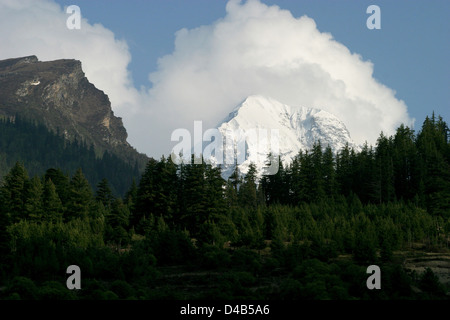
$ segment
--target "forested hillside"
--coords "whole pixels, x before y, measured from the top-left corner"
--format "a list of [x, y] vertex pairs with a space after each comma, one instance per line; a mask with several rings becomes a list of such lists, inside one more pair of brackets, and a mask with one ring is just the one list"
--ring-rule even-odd
[[[77, 170], [69, 177], [58, 169], [49, 169], [43, 174], [31, 177], [26, 166], [18, 163], [7, 174], [0, 189], [0, 203], [1, 297], [9, 299], [231, 299], [448, 299], [449, 285], [445, 283], [429, 268], [419, 273], [404, 266], [405, 258], [418, 253], [438, 252], [449, 257], [450, 215], [450, 146], [448, 125], [441, 119], [434, 116], [425, 119], [419, 133], [402, 125], [391, 138], [381, 134], [375, 146], [365, 146], [360, 153], [345, 147], [335, 156], [318, 144], [312, 149], [301, 152], [287, 168], [281, 164], [278, 173], [258, 181], [253, 167], [245, 177], [234, 174], [225, 182], [219, 169], [206, 164], [175, 165], [169, 158], [150, 159], [139, 182], [131, 186], [123, 197], [113, 196], [108, 179], [103, 179], [92, 189], [82, 170]], [[65, 287], [66, 267], [75, 264], [82, 269], [82, 289], [71, 291]], [[368, 290], [366, 286], [366, 267], [375, 264], [382, 269], [382, 290]]]
[[75, 140], [72, 142], [65, 139], [57, 132], [51, 132], [43, 125], [30, 122], [18, 116], [11, 118], [0, 118], [0, 180], [17, 162], [21, 162], [25, 166], [30, 177], [44, 174], [48, 168], [57, 168], [67, 175], [71, 175], [80, 167], [93, 188], [104, 178], [107, 179], [114, 194], [122, 196], [131, 186], [133, 179], [138, 180], [140, 173], [136, 164], [129, 164], [107, 151], [100, 155], [96, 154], [92, 146], [88, 146], [82, 141]]

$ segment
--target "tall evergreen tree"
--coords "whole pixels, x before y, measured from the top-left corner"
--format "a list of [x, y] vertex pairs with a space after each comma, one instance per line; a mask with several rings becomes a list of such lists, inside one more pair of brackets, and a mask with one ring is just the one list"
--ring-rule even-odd
[[73, 176], [70, 182], [69, 187], [69, 191], [67, 209], [65, 218], [68, 220], [76, 218], [88, 218], [93, 199], [92, 191], [89, 183], [85, 177], [81, 169], [78, 169]]
[[96, 196], [96, 200], [101, 202], [105, 208], [110, 208], [112, 203], [113, 202], [115, 198], [113, 195], [107, 179], [103, 178], [99, 183], [97, 186]]
[[346, 146], [341, 150], [339, 152], [336, 158], [336, 179], [338, 183], [340, 192], [342, 195], [347, 196], [353, 191], [353, 179], [352, 181], [353, 173], [353, 169], [352, 152], [347, 143]]
[[330, 146], [327, 146], [323, 154], [322, 161], [322, 170], [324, 182], [324, 191], [325, 195], [329, 197], [333, 197], [337, 196], [337, 191], [336, 172], [334, 155]]
[[[274, 174], [265, 174], [261, 180], [261, 185], [264, 191], [266, 201], [267, 205], [287, 203], [287, 196], [289, 192], [289, 187], [286, 183], [286, 173], [283, 166], [280, 155], [277, 158], [276, 165], [278, 165], [278, 171]], [[269, 161], [273, 161], [271, 153], [268, 156]]]
[[314, 144], [311, 155], [313, 168], [312, 175], [312, 183], [310, 186], [312, 193], [312, 201], [319, 201], [325, 197], [325, 185], [323, 167], [323, 160], [322, 147], [320, 141]]
[[12, 223], [19, 221], [21, 219], [26, 218], [24, 215], [24, 206], [26, 198], [26, 189], [28, 181], [28, 174], [23, 164], [17, 162], [7, 175], [4, 177], [4, 181], [0, 189], [0, 209], [3, 214], [5, 214]]
[[289, 203], [295, 206], [299, 204], [302, 199], [301, 194], [302, 187], [301, 182], [302, 184], [301, 177], [301, 163], [300, 159], [302, 156], [302, 151], [300, 150], [298, 154], [294, 157], [289, 167], [290, 176], [289, 181], [289, 192], [291, 196]]
[[56, 188], [51, 179], [49, 179], [44, 183], [43, 198], [43, 205], [45, 209], [44, 212], [44, 221], [57, 222], [61, 221], [63, 214], [63, 206], [61, 201], [56, 190]]
[[44, 215], [43, 196], [43, 187], [41, 182], [38, 177], [32, 177], [27, 184], [25, 192], [25, 199], [24, 208], [25, 216], [33, 220], [38, 221], [42, 221]]
[[177, 209], [177, 184], [178, 180], [177, 171], [177, 166], [172, 161], [170, 157], [168, 158], [162, 157], [156, 166], [156, 170], [154, 180], [154, 189], [156, 196], [154, 200], [154, 208], [152, 213], [156, 216], [162, 217], [166, 223], [173, 227], [173, 224]]
[[180, 217], [183, 226], [190, 230], [194, 235], [198, 234], [199, 228], [203, 222], [207, 220], [208, 216], [208, 212], [207, 203], [208, 203], [207, 185], [205, 179], [206, 163], [203, 161], [197, 165], [193, 155], [192, 156], [191, 164], [184, 166], [185, 174], [183, 183], [185, 196], [184, 201], [184, 207], [181, 212]]
[[299, 198], [300, 201], [305, 202], [312, 202], [315, 197], [314, 190], [310, 187], [313, 185], [315, 176], [314, 175], [314, 171], [315, 171], [311, 153], [307, 149], [304, 153], [300, 151], [299, 158], [299, 162], [300, 166], [299, 169], [299, 173], [297, 177], [297, 183]]
[[225, 198], [225, 193], [224, 189], [225, 185], [225, 181], [222, 177], [220, 168], [207, 164], [205, 167], [205, 176], [206, 186], [205, 190], [206, 194], [206, 206], [208, 214], [205, 218], [208, 220], [215, 220], [220, 217], [226, 215]]
[[139, 225], [148, 218], [149, 218], [153, 211], [153, 206], [156, 196], [154, 185], [154, 177], [156, 172], [157, 164], [158, 163], [155, 159], [151, 158], [147, 163], [145, 170], [141, 178], [137, 191], [137, 196], [131, 220], [132, 225], [133, 225], [137, 228], [136, 232], [143, 232], [143, 227]]
[[68, 199], [69, 193], [69, 186], [70, 180], [69, 176], [64, 174], [61, 169], [51, 168], [46, 171], [44, 178], [47, 182], [50, 178], [55, 187], [57, 193], [62, 203], [66, 203]]
[[357, 167], [355, 175], [356, 175], [354, 185], [354, 191], [363, 202], [364, 203], [375, 203], [379, 202], [379, 198], [373, 191], [375, 185], [376, 187], [377, 176], [375, 156], [375, 152], [372, 146], [369, 147], [366, 142], [362, 149], [356, 157], [356, 167]]
[[258, 204], [257, 193], [257, 170], [255, 164], [251, 163], [245, 176], [244, 177], [243, 182], [239, 190], [239, 202], [242, 207], [246, 207], [252, 209], [256, 209]]
[[116, 244], [119, 249], [120, 249], [122, 245], [127, 245], [130, 240], [130, 236], [126, 229], [128, 229], [130, 212], [127, 205], [119, 198], [112, 201], [110, 213], [106, 216], [107, 224], [107, 240], [111, 241]]
[[394, 171], [392, 145], [392, 139], [389, 138], [382, 133], [378, 139], [375, 154], [375, 163], [376, 167], [375, 174], [374, 189], [373, 191], [379, 203], [391, 201], [395, 200], [394, 177]]
[[450, 145], [448, 141], [448, 127], [441, 117], [436, 121], [434, 113], [431, 119], [427, 117], [424, 122], [422, 128], [417, 137], [417, 148], [419, 153], [420, 161], [423, 165], [421, 169], [421, 179], [424, 187], [426, 204], [428, 211], [434, 214], [442, 215], [448, 217], [450, 210], [450, 164], [448, 158], [448, 154], [450, 149]]
[[134, 207], [137, 199], [137, 195], [138, 189], [134, 178], [132, 181], [132, 183], [129, 189], [125, 194], [124, 197], [124, 201], [129, 207], [131, 211], [134, 211]]
[[417, 194], [419, 182], [418, 175], [415, 169], [417, 165], [417, 152], [415, 144], [415, 140], [414, 131], [402, 124], [397, 130], [393, 140], [393, 153], [394, 175], [394, 182], [396, 195], [398, 199], [410, 200]]

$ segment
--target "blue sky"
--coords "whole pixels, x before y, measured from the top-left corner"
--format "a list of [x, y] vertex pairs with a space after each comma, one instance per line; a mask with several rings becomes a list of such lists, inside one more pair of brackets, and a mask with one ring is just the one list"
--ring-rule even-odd
[[[396, 97], [406, 102], [410, 115], [416, 119], [416, 128], [432, 110], [443, 116], [445, 121], [450, 121], [450, 64], [448, 63], [450, 55], [450, 25], [448, 17], [450, 12], [450, 1], [442, 0], [387, 1], [311, 0], [261, 0], [267, 5], [273, 4], [290, 11], [294, 17], [306, 15], [314, 19], [320, 31], [331, 33], [335, 39], [374, 64], [374, 77], [382, 83], [396, 91]], [[136, 0], [130, 1], [114, 0], [56, 0], [62, 7], [76, 3], [81, 9], [82, 16], [92, 24], [99, 23], [113, 31], [117, 38], [126, 40], [133, 58], [129, 66], [135, 86], [152, 86], [148, 79], [148, 74], [157, 68], [157, 59], [174, 51], [174, 33], [183, 28], [189, 29], [210, 24], [224, 16], [226, 1], [218, 0]], [[371, 4], [377, 4], [381, 10], [381, 30], [369, 30], [366, 26], [367, 15], [366, 8]]]

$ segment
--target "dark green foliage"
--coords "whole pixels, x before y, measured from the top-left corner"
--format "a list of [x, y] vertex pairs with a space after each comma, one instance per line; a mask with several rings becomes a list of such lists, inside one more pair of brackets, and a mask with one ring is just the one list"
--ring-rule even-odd
[[210, 269], [226, 269], [229, 265], [231, 261], [229, 253], [215, 246], [206, 245], [201, 248], [200, 255], [200, 265], [205, 268]]
[[246, 207], [249, 209], [256, 209], [258, 205], [257, 176], [257, 172], [255, 164], [250, 164], [248, 171], [243, 180], [243, 182], [240, 186], [239, 191], [239, 205], [242, 207]]
[[[96, 155], [92, 147], [87, 146], [82, 142], [75, 140], [71, 142], [59, 135], [50, 131], [43, 125], [31, 123], [16, 115], [14, 122], [0, 117], [0, 177], [4, 176], [17, 161], [21, 161], [27, 169], [30, 177], [43, 174], [49, 168], [59, 168], [57, 173], [58, 178], [62, 172], [73, 174], [78, 168], [82, 169], [91, 186], [95, 187], [104, 177], [108, 180], [114, 195], [123, 195], [131, 185], [133, 178], [137, 180], [139, 176], [137, 165], [126, 163], [118, 157], [107, 152], [100, 156]], [[64, 182], [54, 176], [54, 172], [49, 171], [46, 179], [51, 178], [58, 190]], [[62, 201], [65, 196], [58, 191]]]
[[[123, 198], [116, 192], [118, 185], [96, 166], [92, 150], [60, 146], [58, 150], [78, 151], [90, 165], [59, 169], [56, 165], [45, 171], [28, 162], [15, 162], [5, 174], [0, 186], [0, 289], [0, 297], [6, 299], [228, 299], [436, 299], [445, 298], [446, 289], [430, 269], [420, 276], [404, 272], [401, 253], [420, 246], [425, 250], [447, 250], [450, 231], [449, 207], [450, 191], [450, 151], [447, 124], [434, 116], [426, 121], [417, 136], [409, 127], [401, 126], [393, 137], [380, 136], [375, 147], [365, 145], [359, 153], [346, 146], [335, 155], [318, 143], [310, 150], [301, 151], [288, 167], [279, 162], [279, 171], [258, 181], [255, 166], [251, 164], [246, 175], [239, 175], [237, 171], [225, 182], [219, 169], [203, 162], [177, 165], [168, 158], [150, 159], [141, 178], [129, 175]], [[73, 264], [81, 266], [83, 291], [68, 291], [65, 287], [66, 267]], [[366, 267], [372, 264], [380, 265], [382, 272], [382, 290], [368, 290]], [[6, 134], [15, 124], [4, 122], [0, 128]], [[89, 170], [100, 174], [93, 180]]]
[[113, 292], [117, 295], [119, 299], [130, 299], [135, 298], [134, 296], [135, 292], [134, 288], [129, 284], [126, 282], [122, 280], [116, 280], [111, 283], [110, 289]]
[[22, 276], [17, 277], [13, 278], [6, 290], [6, 294], [7, 298], [10, 298], [16, 300], [34, 300], [38, 299], [38, 289], [34, 282], [30, 279]]
[[129, 244], [131, 239], [131, 235], [128, 231], [130, 211], [128, 206], [123, 203], [121, 199], [117, 199], [110, 203], [105, 215], [106, 221], [105, 240], [116, 245], [118, 249]]
[[419, 285], [420, 289], [427, 293], [429, 295], [444, 298], [445, 294], [445, 289], [435, 274], [430, 268], [426, 268], [425, 272], [422, 274], [419, 281]]
[[45, 180], [42, 203], [43, 205], [43, 215], [42, 220], [49, 222], [56, 222], [61, 221], [64, 210], [61, 200], [56, 190], [56, 188], [51, 179]]
[[67, 210], [67, 214], [66, 219], [86, 218], [89, 214], [89, 210], [93, 201], [93, 197], [92, 190], [87, 180], [84, 176], [81, 169], [78, 169], [72, 178], [69, 184], [68, 197]]
[[97, 186], [96, 197], [95, 196], [96, 201], [100, 201], [105, 208], [110, 208], [113, 201], [115, 200], [108, 182], [106, 178], [103, 178], [99, 183]]
[[0, 204], [2, 213], [6, 215], [11, 222], [15, 222], [27, 218], [25, 214], [24, 208], [26, 196], [26, 189], [28, 182], [28, 174], [23, 164], [17, 162], [7, 175], [4, 177], [4, 181], [1, 187], [0, 194], [1, 201]]
[[[277, 161], [278, 165], [278, 170], [275, 174], [271, 175], [264, 175], [260, 182], [264, 195], [265, 202], [268, 204], [273, 204], [286, 203], [288, 195], [288, 188], [286, 176], [286, 172], [284, 168], [280, 157], [279, 156]], [[269, 154], [268, 158], [270, 159], [271, 155]]]
[[171, 231], [166, 229], [158, 232], [153, 232], [150, 238], [150, 246], [159, 264], [163, 265], [170, 264], [189, 264], [195, 257], [196, 252], [190, 239], [184, 232]]

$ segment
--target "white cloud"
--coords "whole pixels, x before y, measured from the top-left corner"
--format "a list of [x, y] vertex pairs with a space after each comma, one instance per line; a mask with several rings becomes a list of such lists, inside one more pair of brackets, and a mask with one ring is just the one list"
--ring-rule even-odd
[[66, 21], [70, 16], [62, 7], [50, 0], [39, 1], [33, 0], [0, 0], [0, 59], [10, 58], [31, 55], [35, 55], [42, 61], [61, 59], [77, 59], [82, 61], [82, 67], [88, 79], [109, 96], [116, 111], [121, 114], [138, 112], [138, 108], [141, 95], [133, 86], [127, 67], [131, 60], [131, 56], [125, 41], [117, 40], [112, 32], [99, 24], [90, 24], [86, 19], [82, 18], [81, 29], [77, 30], [69, 30], [66, 25]]
[[411, 124], [405, 103], [395, 98], [395, 92], [381, 84], [372, 77], [373, 65], [332, 38], [331, 34], [319, 32], [313, 19], [305, 16], [298, 18], [293, 17], [290, 12], [275, 6], [268, 6], [256, 1], [243, 2], [232, 0], [227, 4], [225, 17], [210, 25], [188, 30], [180, 30], [176, 35], [174, 52], [160, 59], [158, 70], [149, 76], [154, 85], [150, 92], [154, 108], [166, 110], [178, 118], [170, 120], [172, 127], [184, 122], [192, 125], [193, 121], [203, 119], [209, 126], [213, 126], [231, 111], [235, 105], [251, 94], [264, 94], [289, 105], [322, 108], [338, 116], [347, 126], [355, 141], [375, 143], [381, 131], [391, 134], [401, 122]]
[[12, 32], [0, 32], [0, 58], [35, 54], [42, 60], [69, 58], [80, 59], [88, 79], [109, 95], [116, 114], [123, 117], [129, 136], [129, 141], [139, 150], [156, 157], [169, 153], [175, 143], [169, 141], [173, 129], [184, 127], [193, 132], [193, 120], [204, 120], [203, 130], [218, 124], [235, 106], [249, 95], [260, 94], [268, 96], [290, 105], [322, 108], [338, 116], [346, 125], [356, 142], [375, 142], [381, 130], [390, 135], [400, 123], [411, 124], [406, 105], [395, 97], [395, 92], [373, 79], [373, 65], [332, 38], [330, 34], [319, 32], [313, 19], [304, 16], [299, 18], [293, 17], [290, 12], [275, 6], [267, 6], [256, 0], [244, 2], [232, 0], [227, 3], [225, 16], [212, 24], [192, 29], [183, 29], [176, 32], [174, 52], [159, 59], [157, 70], [149, 75], [153, 86], [145, 92], [136, 90], [133, 86], [127, 69], [131, 56], [126, 43], [115, 39], [112, 32], [100, 25], [91, 25], [84, 19], [81, 30], [69, 30], [64, 26], [68, 15], [57, 5], [49, 1], [24, 0], [19, 4], [11, 0], [0, 0], [0, 29]]

